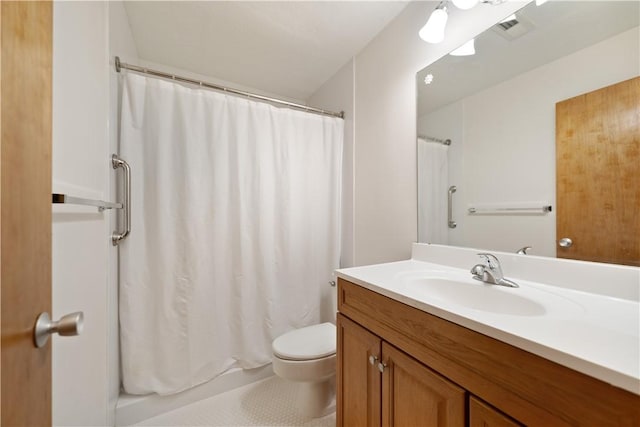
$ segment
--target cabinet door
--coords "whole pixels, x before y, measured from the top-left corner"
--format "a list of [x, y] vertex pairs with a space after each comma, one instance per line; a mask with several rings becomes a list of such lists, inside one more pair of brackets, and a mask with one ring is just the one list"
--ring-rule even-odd
[[381, 376], [377, 365], [380, 359], [381, 347], [380, 338], [338, 313], [337, 322], [338, 341], [337, 346], [338, 361], [337, 370], [337, 427], [380, 427], [380, 404]]
[[463, 427], [465, 423], [465, 390], [459, 387], [394, 347], [383, 341], [382, 350], [384, 369], [382, 383], [382, 426], [387, 427], [397, 426], [402, 427], [414, 426], [427, 427]]
[[480, 400], [471, 395], [469, 402], [469, 427], [518, 427], [522, 425]]

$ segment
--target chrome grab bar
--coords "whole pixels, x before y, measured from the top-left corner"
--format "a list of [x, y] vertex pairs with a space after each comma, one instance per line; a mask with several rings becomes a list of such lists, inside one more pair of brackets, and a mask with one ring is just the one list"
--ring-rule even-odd
[[455, 186], [450, 186], [448, 190], [448, 227], [453, 229], [457, 227], [457, 223], [452, 219], [452, 203], [453, 193], [457, 192], [457, 187]]
[[115, 247], [117, 245], [130, 234], [131, 230], [131, 170], [129, 164], [114, 153], [112, 156], [112, 165], [113, 169], [122, 168], [124, 171], [124, 200], [123, 204], [124, 216], [124, 231], [119, 233], [117, 230], [112, 233], [112, 243]]

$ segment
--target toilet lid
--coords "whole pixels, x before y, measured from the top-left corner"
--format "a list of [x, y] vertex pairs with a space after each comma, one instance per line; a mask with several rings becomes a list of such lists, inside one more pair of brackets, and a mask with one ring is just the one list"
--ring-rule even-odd
[[274, 354], [281, 359], [294, 360], [308, 360], [317, 359], [329, 356], [336, 353], [336, 326], [330, 323], [324, 323], [293, 330], [284, 334], [274, 340], [272, 346]]

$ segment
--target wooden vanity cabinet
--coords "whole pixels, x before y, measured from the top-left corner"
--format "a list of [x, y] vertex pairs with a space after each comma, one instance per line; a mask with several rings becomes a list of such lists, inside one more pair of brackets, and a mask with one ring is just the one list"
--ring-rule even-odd
[[480, 400], [473, 396], [469, 396], [469, 427], [519, 427], [523, 425], [496, 410]]
[[337, 405], [337, 427], [431, 426], [510, 427], [525, 425], [550, 427], [561, 426], [640, 426], [640, 396], [611, 385], [500, 341], [450, 322], [339, 278], [338, 282]]
[[338, 426], [416, 426], [465, 427], [465, 391], [417, 361], [342, 315], [338, 315], [338, 400]]
[[358, 426], [381, 427], [381, 386], [382, 380], [377, 365], [381, 352], [381, 339], [338, 313], [337, 320], [337, 397], [337, 424], [345, 426]]

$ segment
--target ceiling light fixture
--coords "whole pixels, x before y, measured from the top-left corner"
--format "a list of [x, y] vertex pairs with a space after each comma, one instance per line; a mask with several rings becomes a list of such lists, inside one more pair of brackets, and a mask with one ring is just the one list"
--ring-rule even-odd
[[[439, 3], [437, 7], [431, 14], [425, 25], [420, 29], [419, 34], [420, 38], [429, 43], [435, 44], [444, 41], [444, 34], [448, 18], [447, 7], [447, 2], [450, 0], [444, 0]], [[451, 0], [455, 7], [462, 10], [467, 10], [472, 8], [479, 3], [489, 4], [495, 6], [510, 0]], [[540, 4], [548, 0], [536, 0]]]
[[453, 4], [459, 9], [463, 10], [467, 10], [472, 8], [477, 4], [478, 4], [479, 0], [452, 0]]
[[547, 2], [549, 0], [536, 0], [536, 6], [539, 6]]
[[[457, 8], [461, 10], [468, 10], [474, 7], [479, 3], [489, 4], [495, 6], [506, 2], [510, 0], [451, 0], [454, 5]], [[538, 1], [544, 2], [548, 0], [535, 0]]]
[[455, 56], [467, 56], [474, 55], [475, 53], [475, 39], [472, 39], [467, 42], [458, 48], [451, 52], [450, 51], [450, 55]]
[[419, 32], [420, 38], [429, 43], [441, 43], [444, 39], [444, 34], [448, 16], [446, 6], [446, 1], [440, 3], [436, 9], [431, 14], [427, 22]]

